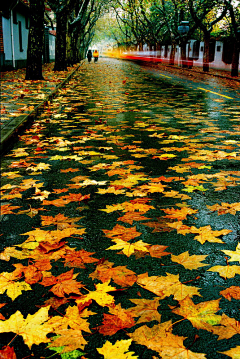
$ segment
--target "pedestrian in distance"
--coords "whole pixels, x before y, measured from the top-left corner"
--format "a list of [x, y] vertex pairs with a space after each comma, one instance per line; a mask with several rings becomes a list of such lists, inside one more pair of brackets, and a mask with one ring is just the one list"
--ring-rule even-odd
[[94, 50], [93, 54], [94, 60], [94, 62], [97, 62], [98, 61], [99, 53], [97, 50]]
[[92, 51], [90, 50], [88, 50], [87, 56], [89, 64], [91, 62], [92, 58]]

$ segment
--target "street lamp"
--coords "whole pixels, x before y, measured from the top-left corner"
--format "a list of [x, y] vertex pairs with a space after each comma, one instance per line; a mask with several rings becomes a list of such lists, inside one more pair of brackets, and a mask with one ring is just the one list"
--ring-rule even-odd
[[189, 29], [189, 21], [181, 21], [180, 25], [178, 27], [178, 31], [179, 33], [182, 37], [188, 33]]
[[178, 31], [182, 40], [181, 41], [181, 51], [182, 67], [187, 67], [186, 54], [186, 40], [185, 38], [189, 30], [189, 21], [181, 21], [180, 25], [178, 27]]

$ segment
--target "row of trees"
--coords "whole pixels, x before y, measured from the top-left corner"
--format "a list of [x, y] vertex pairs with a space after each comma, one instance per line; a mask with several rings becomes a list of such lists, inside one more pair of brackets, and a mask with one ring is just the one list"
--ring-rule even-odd
[[29, 0], [30, 6], [30, 22], [28, 46], [26, 75], [26, 79], [36, 80], [43, 79], [42, 70], [42, 52], [43, 46], [44, 24], [50, 10], [54, 12], [54, 23], [56, 23], [56, 39], [55, 62], [54, 71], [62, 71], [66, 70], [68, 66], [72, 65], [80, 61], [85, 55], [86, 50], [91, 42], [94, 35], [94, 31], [96, 22], [106, 11], [109, 5], [109, 1], [105, 0]]
[[[116, 14], [116, 19], [115, 26], [110, 31], [112, 36], [117, 42], [119, 47], [124, 46], [125, 48], [134, 47], [142, 50], [143, 43], [147, 43], [150, 49], [159, 50], [161, 45], [166, 44], [171, 44], [171, 49], [170, 60], [173, 64], [177, 43], [181, 48], [181, 56], [183, 61], [186, 57], [186, 43], [192, 38], [200, 41], [204, 41], [204, 52], [203, 71], [209, 71], [209, 44], [212, 37], [224, 39], [228, 39], [233, 45], [232, 70], [232, 76], [238, 76], [240, 40], [240, 6], [239, 1], [233, 0], [124, 0], [116, 0], [111, 5]], [[182, 21], [189, 21], [189, 31], [182, 35], [179, 26]]]
[[[170, 62], [174, 64], [176, 45], [180, 44], [183, 63], [186, 58], [186, 43], [192, 38], [204, 42], [204, 52], [203, 71], [209, 71], [209, 44], [212, 36], [230, 39], [233, 44], [232, 71], [232, 76], [238, 76], [240, 40], [240, 10], [239, 1], [235, 0], [29, 0], [31, 13], [27, 64], [26, 79], [42, 79], [42, 56], [44, 21], [44, 14], [51, 8], [55, 15], [56, 29], [56, 36], [55, 71], [66, 70], [67, 66], [77, 63], [84, 58], [85, 53], [95, 34], [96, 25], [99, 20], [104, 28], [104, 37], [112, 38], [118, 43], [119, 47], [123, 46], [127, 49], [133, 47], [142, 51], [143, 44], [147, 43], [150, 49], [159, 50], [163, 44], [171, 44]], [[184, 34], [181, 33], [179, 26], [184, 20], [189, 22], [189, 31]], [[105, 14], [108, 14], [106, 24], [101, 20]]]

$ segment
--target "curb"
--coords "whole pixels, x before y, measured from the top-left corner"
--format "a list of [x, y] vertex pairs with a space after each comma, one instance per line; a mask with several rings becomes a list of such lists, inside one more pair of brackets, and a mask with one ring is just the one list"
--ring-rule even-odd
[[1, 155], [7, 152], [14, 143], [16, 141], [17, 141], [20, 134], [29, 124], [33, 122], [36, 117], [41, 113], [48, 101], [52, 100], [56, 95], [61, 88], [68, 82], [69, 82], [78, 69], [82, 66], [83, 61], [81, 61], [77, 67], [51, 92], [46, 96], [44, 100], [35, 107], [31, 112], [26, 115], [19, 116], [10, 120], [1, 130], [0, 143], [0, 153]]

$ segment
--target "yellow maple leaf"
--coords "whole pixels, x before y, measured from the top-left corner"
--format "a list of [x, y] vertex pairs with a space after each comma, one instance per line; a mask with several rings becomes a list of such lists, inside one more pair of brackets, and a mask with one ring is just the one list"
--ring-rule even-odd
[[170, 223], [166, 223], [168, 226], [169, 227], [173, 228], [177, 230], [177, 233], [185, 235], [186, 233], [190, 233], [190, 229], [192, 228], [186, 225], [184, 225], [182, 221], [175, 221], [177, 222]]
[[231, 318], [226, 315], [223, 312], [220, 324], [220, 326], [213, 327], [213, 331], [212, 329], [213, 334], [219, 335], [218, 340], [227, 339], [231, 338], [233, 335], [240, 334], [240, 330], [239, 321], [238, 322], [235, 318]]
[[106, 249], [109, 250], [122, 250], [123, 253], [128, 257], [132, 255], [136, 250], [138, 251], [145, 252], [149, 252], [149, 249], [146, 247], [149, 247], [149, 244], [146, 243], [141, 240], [136, 242], [132, 243], [127, 242], [120, 239], [113, 239], [113, 243], [114, 241], [116, 244]]
[[153, 320], [157, 320], [159, 323], [161, 319], [161, 316], [158, 310], [160, 298], [158, 297], [154, 297], [154, 298], [150, 300], [146, 299], [131, 299], [129, 300], [137, 306], [129, 308], [126, 311], [130, 313], [133, 317], [139, 317], [139, 318], [136, 323], [138, 324], [140, 323], [149, 322]]
[[205, 354], [198, 353], [194, 353], [184, 346], [183, 341], [187, 338], [178, 336], [173, 334], [171, 329], [172, 325], [171, 321], [166, 321], [168, 322], [161, 323], [150, 328], [145, 325], [140, 327], [133, 332], [128, 334], [131, 338], [139, 344], [147, 346], [147, 348], [151, 349], [159, 353], [162, 359], [178, 358], [179, 359], [204, 359], [206, 358]]
[[156, 209], [152, 206], [144, 203], [139, 203], [123, 202], [125, 203], [120, 203], [112, 205], [108, 205], [107, 204], [106, 209], [99, 209], [102, 211], [109, 213], [116, 211], [131, 212], [138, 211], [144, 213], [151, 209]]
[[232, 230], [222, 229], [224, 230], [216, 231], [212, 230], [210, 225], [198, 228], [191, 226], [190, 232], [193, 233], [198, 233], [200, 234], [196, 236], [193, 238], [197, 240], [202, 244], [203, 244], [207, 241], [213, 243], [225, 243], [219, 238], [217, 237], [224, 235], [225, 235], [231, 232], [232, 232]]
[[223, 252], [229, 256], [230, 256], [230, 259], [228, 260], [229, 262], [238, 261], [240, 264], [240, 243], [239, 243], [236, 248], [236, 251], [224, 250], [221, 251]]
[[88, 312], [86, 308], [84, 311], [80, 313], [78, 307], [76, 306], [69, 306], [66, 311], [66, 313], [63, 317], [59, 316], [55, 316], [51, 318], [48, 322], [48, 324], [53, 326], [54, 327], [54, 331], [57, 335], [58, 334], [60, 330], [67, 329], [69, 326], [71, 329], [75, 329], [81, 331], [83, 331], [82, 330], [86, 332], [91, 333], [89, 326], [90, 325], [85, 318], [87, 318], [90, 314], [94, 314], [96, 313]]
[[220, 276], [221, 276], [226, 279], [227, 278], [233, 278], [236, 274], [240, 274], [240, 269], [239, 265], [234, 265], [228, 266], [230, 265], [224, 266], [219, 266], [221, 265], [212, 267], [206, 271], [218, 272]]
[[116, 189], [118, 188], [114, 186], [110, 186], [106, 189], [102, 189], [100, 188], [99, 187], [98, 192], [95, 193], [102, 194], [111, 193], [116, 195], [123, 194], [125, 193], [125, 189]]
[[87, 342], [84, 338], [82, 334], [82, 331], [77, 329], [72, 329], [66, 328], [68, 329], [64, 329], [58, 330], [58, 337], [53, 337], [52, 339], [52, 343], [48, 346], [53, 348], [57, 347], [61, 347], [63, 348], [61, 352], [61, 354], [71, 352], [79, 348], [83, 350]]
[[110, 281], [110, 280], [102, 284], [100, 283], [96, 285], [96, 290], [90, 292], [86, 295], [77, 300], [76, 301], [77, 304], [83, 304], [89, 301], [90, 300], [94, 300], [101, 306], [110, 306], [114, 304], [114, 297], [108, 293], [116, 290], [116, 288], [109, 285]]
[[50, 340], [46, 335], [53, 331], [52, 326], [47, 324], [48, 316], [48, 311], [50, 306], [46, 307], [42, 307], [39, 311], [32, 315], [29, 314], [25, 320], [20, 311], [15, 312], [9, 319], [4, 321], [0, 321], [0, 333], [12, 332], [22, 336], [26, 345], [31, 349], [32, 345], [35, 344], [37, 345], [41, 343], [46, 343], [50, 341]]
[[236, 347], [224, 352], [219, 352], [219, 353], [227, 355], [233, 359], [239, 359], [240, 357], [240, 346], [238, 346]]
[[10, 273], [8, 272], [2, 272], [0, 275], [0, 294], [2, 294], [6, 291], [7, 295], [13, 300], [15, 300], [18, 296], [22, 294], [22, 291], [25, 291], [32, 290], [30, 285], [24, 281], [19, 282], [18, 280], [19, 280], [21, 275], [18, 271], [14, 270], [16, 271]]
[[19, 171], [14, 171], [16, 172], [5, 172], [0, 175], [5, 176], [6, 176], [10, 179], [16, 178], [19, 177], [23, 177], [17, 173], [19, 173]]
[[24, 259], [29, 258], [30, 254], [30, 251], [27, 250], [23, 251], [19, 251], [14, 247], [6, 247], [3, 252], [0, 253], [0, 259], [2, 260], [9, 261], [11, 257], [13, 257], [19, 259]]
[[45, 163], [40, 163], [35, 166], [28, 167], [27, 170], [32, 170], [30, 171], [36, 172], [40, 170], [46, 170], [50, 168], [50, 165]]
[[191, 269], [190, 270], [194, 269], [198, 269], [200, 267], [207, 266], [210, 264], [205, 264], [200, 262], [204, 260], [205, 260], [207, 256], [208, 255], [192, 255], [190, 256], [188, 251], [186, 252], [184, 252], [177, 256], [176, 256], [172, 254], [171, 256], [171, 260], [178, 263], [182, 265], [187, 269]]
[[179, 275], [175, 275], [167, 273], [166, 272], [167, 276], [154, 276], [148, 277], [148, 273], [144, 273], [138, 276], [137, 283], [142, 287], [154, 293], [162, 298], [164, 298], [168, 296], [173, 295], [175, 300], [181, 300], [188, 296], [192, 297], [194, 295], [200, 295], [198, 291], [199, 288], [191, 286], [187, 286], [179, 281]]
[[195, 305], [189, 296], [179, 301], [179, 308], [173, 309], [172, 312], [181, 316], [191, 321], [192, 325], [198, 329], [204, 329], [210, 331], [212, 330], [212, 326], [220, 324], [221, 319], [221, 315], [216, 315], [215, 313], [220, 310], [219, 305], [220, 299], [203, 302]]
[[104, 356], [104, 359], [138, 359], [138, 356], [134, 355], [135, 353], [129, 351], [129, 347], [132, 343], [132, 339], [128, 339], [126, 340], [122, 340], [118, 341], [114, 344], [108, 341], [104, 344], [102, 348], [97, 348], [97, 351]]

